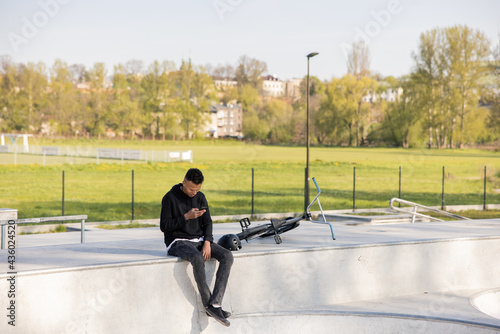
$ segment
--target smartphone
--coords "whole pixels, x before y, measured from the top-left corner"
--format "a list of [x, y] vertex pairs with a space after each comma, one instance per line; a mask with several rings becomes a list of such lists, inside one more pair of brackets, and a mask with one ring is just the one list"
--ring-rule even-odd
[[203, 206], [198, 210], [207, 210], [208, 208], [208, 206]]

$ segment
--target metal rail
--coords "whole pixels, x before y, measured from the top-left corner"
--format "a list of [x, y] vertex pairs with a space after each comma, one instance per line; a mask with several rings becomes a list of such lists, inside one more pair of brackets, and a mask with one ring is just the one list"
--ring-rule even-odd
[[[454, 214], [441, 210], [433, 208], [416, 203], [404, 200], [397, 198], [391, 198], [389, 205], [392, 211], [395, 211], [413, 215], [412, 216], [411, 224], [415, 222], [415, 217], [417, 216], [426, 218], [431, 220], [440, 221], [444, 220], [428, 215], [422, 214], [417, 212], [418, 208], [424, 209], [428, 211], [440, 214], [446, 216], [462, 220], [472, 220], [469, 218], [465, 217]], [[413, 211], [409, 211], [402, 208], [397, 207], [393, 206], [394, 202], [404, 204], [413, 207]]]
[[89, 217], [86, 215], [74, 215], [70, 216], [66, 216], [46, 217], [36, 218], [18, 219], [0, 220], [1, 232], [1, 249], [5, 249], [7, 232], [6, 231], [6, 226], [18, 225], [27, 224], [35, 224], [39, 223], [59, 221], [80, 220], [81, 222], [81, 243], [85, 243], [85, 220]]
[[315, 221], [310, 218], [311, 223], [327, 224], [329, 225], [333, 241], [334, 240], [335, 240], [334, 232], [331, 223], [327, 222], [323, 212], [323, 210], [320, 203], [319, 198], [321, 191], [315, 178], [313, 177], [312, 179], [316, 187], [318, 193], [311, 203], [308, 206], [306, 210], [307, 214], [309, 214], [310, 210], [310, 208], [313, 204], [316, 200], [317, 201], [321, 212], [321, 215], [323, 219], [323, 221]]

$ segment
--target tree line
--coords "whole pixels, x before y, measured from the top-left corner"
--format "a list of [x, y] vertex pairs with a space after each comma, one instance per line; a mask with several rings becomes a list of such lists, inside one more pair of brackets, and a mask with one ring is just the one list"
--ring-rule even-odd
[[[305, 79], [300, 84], [300, 98], [266, 96], [262, 90], [262, 77], [268, 70], [265, 62], [246, 56], [240, 57], [235, 65], [200, 66], [184, 60], [178, 67], [172, 61], [155, 61], [146, 68], [142, 61], [134, 60], [114, 66], [111, 75], [104, 63], [95, 63], [91, 68], [58, 60], [49, 68], [43, 62], [22, 64], [16, 63], [8, 56], [0, 56], [0, 132], [25, 132], [50, 136], [97, 137], [111, 133], [121, 138], [185, 139], [207, 137], [203, 125], [208, 121], [210, 105], [217, 103], [237, 103], [243, 107], [243, 134], [246, 139], [264, 143], [300, 145], [305, 143], [306, 93], [310, 95], [311, 143], [321, 145], [343, 145], [348, 146], [381, 145], [409, 147], [425, 145], [430, 148], [460, 148], [466, 145], [489, 143], [498, 139], [500, 120], [500, 46], [492, 47], [483, 32], [464, 26], [436, 28], [421, 34], [414, 56], [412, 72], [399, 78], [381, 76], [370, 71], [370, 57], [368, 48], [361, 39], [354, 42], [347, 60], [347, 74], [342, 77], [324, 81], [312, 76], [308, 93]], [[216, 88], [213, 80], [231, 80], [237, 84]], [[383, 98], [385, 93], [391, 95], [392, 99]]]
[[[397, 79], [392, 77], [376, 80], [376, 75], [370, 75], [369, 67], [369, 54], [362, 40], [354, 43], [348, 62], [349, 74], [339, 79], [333, 79], [325, 85], [325, 91], [316, 115], [316, 124], [319, 142], [334, 144], [362, 145], [367, 142], [407, 147], [424, 145], [430, 148], [461, 148], [466, 144], [471, 145], [488, 143], [497, 140], [499, 135], [500, 57], [500, 44], [492, 49], [489, 41], [482, 32], [465, 26], [455, 26], [447, 28], [436, 28], [421, 34], [417, 50], [413, 54], [413, 69], [409, 74]], [[381, 93], [388, 90], [396, 91], [395, 100], [390, 102], [380, 99], [368, 103], [366, 97], [375, 92]]]

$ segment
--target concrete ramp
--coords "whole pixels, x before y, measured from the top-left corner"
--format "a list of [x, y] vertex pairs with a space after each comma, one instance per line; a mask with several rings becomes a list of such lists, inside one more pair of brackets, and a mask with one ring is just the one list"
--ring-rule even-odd
[[[7, 315], [10, 301], [15, 301], [15, 327], [9, 325], [7, 317], [0, 323], [0, 333], [308, 333], [398, 332], [447, 333], [492, 333], [500, 331], [500, 320], [483, 313], [471, 304], [471, 297], [500, 288], [500, 219], [456, 222], [351, 226], [343, 224], [334, 225], [337, 240], [332, 241], [328, 226], [304, 223], [298, 228], [282, 235], [283, 243], [277, 246], [272, 238], [256, 239], [243, 244], [243, 250], [234, 253], [235, 259], [223, 307], [232, 312], [231, 327], [225, 328], [204, 314], [189, 264], [174, 257], [167, 257], [158, 228], [111, 231], [88, 230], [86, 244], [69, 243], [68, 238], [78, 238], [77, 233], [18, 236], [17, 273], [13, 275], [3, 268], [0, 277], [0, 292], [11, 289], [9, 278], [15, 276], [15, 298], [8, 298], [6, 291], [0, 300], [0, 308]], [[216, 239], [224, 234], [237, 232], [240, 225], [231, 223], [215, 225]], [[207, 261], [205, 270], [212, 278], [216, 269], [215, 261]], [[6, 259], [8, 250], [2, 250], [1, 257]]]

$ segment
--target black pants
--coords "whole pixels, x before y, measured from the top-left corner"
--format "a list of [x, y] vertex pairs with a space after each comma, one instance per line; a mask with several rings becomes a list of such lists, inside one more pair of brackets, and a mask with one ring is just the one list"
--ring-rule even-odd
[[213, 293], [210, 292], [207, 282], [205, 271], [205, 261], [201, 251], [203, 246], [203, 242], [180, 241], [176, 241], [171, 247], [168, 252], [169, 255], [175, 256], [188, 261], [192, 264], [194, 277], [204, 306], [215, 304], [222, 305], [222, 301], [226, 288], [232, 264], [233, 264], [233, 254], [228, 250], [215, 243], [211, 243], [211, 257], [219, 261], [219, 267], [216, 274], [216, 279]]

